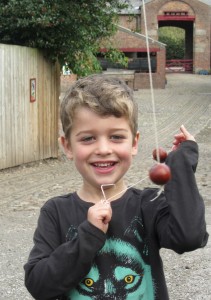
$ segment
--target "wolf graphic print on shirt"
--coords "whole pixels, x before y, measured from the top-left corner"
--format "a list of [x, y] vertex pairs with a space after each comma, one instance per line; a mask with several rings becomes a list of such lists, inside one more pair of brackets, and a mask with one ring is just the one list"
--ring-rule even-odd
[[[114, 300], [154, 300], [154, 290], [153, 281], [151, 273], [151, 267], [146, 263], [146, 259], [142, 258], [147, 256], [147, 246], [144, 242], [140, 234], [140, 230], [138, 230], [142, 225], [141, 220], [137, 217], [135, 217], [128, 229], [125, 232], [125, 236], [131, 236], [131, 240], [135, 240], [135, 244], [142, 244], [142, 251], [138, 250], [136, 246], [129, 242], [127, 238], [125, 240], [118, 238], [111, 237], [107, 239], [102, 249], [98, 252], [93, 264], [89, 272], [83, 280], [78, 285], [75, 289], [71, 289], [67, 295], [69, 300], [107, 300], [105, 299]], [[69, 231], [69, 238], [77, 235], [76, 230], [72, 227]]]

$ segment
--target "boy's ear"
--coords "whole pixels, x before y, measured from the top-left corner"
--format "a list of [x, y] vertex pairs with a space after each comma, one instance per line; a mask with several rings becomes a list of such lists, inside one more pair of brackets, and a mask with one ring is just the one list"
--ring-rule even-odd
[[64, 152], [68, 159], [71, 159], [69, 160], [73, 159], [73, 156], [70, 145], [68, 141], [64, 136], [60, 136], [58, 140]]
[[140, 136], [139, 132], [137, 132], [135, 137], [133, 141], [132, 151], [132, 155], [136, 156], [135, 155], [137, 154], [138, 150], [138, 144]]

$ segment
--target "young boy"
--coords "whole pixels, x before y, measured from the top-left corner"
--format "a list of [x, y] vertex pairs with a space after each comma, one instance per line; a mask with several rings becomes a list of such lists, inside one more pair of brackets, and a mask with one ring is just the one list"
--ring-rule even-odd
[[124, 176], [131, 164], [133, 156], [137, 154], [139, 135], [137, 128], [137, 106], [133, 99], [131, 90], [122, 80], [95, 75], [77, 81], [66, 94], [61, 106], [61, 117], [64, 134], [60, 139], [68, 158], [73, 160], [77, 169], [83, 178], [83, 184], [77, 192], [51, 199], [42, 207], [37, 228], [34, 235], [34, 246], [25, 267], [25, 284], [29, 291], [35, 299], [60, 299], [83, 300], [87, 299], [148, 300], [157, 299], [164, 300], [168, 299], [168, 295], [159, 250], [163, 247], [171, 249], [180, 254], [186, 251], [191, 251], [206, 245], [208, 237], [204, 216], [204, 205], [196, 185], [194, 174], [197, 165], [198, 153], [197, 145], [192, 135], [182, 126], [180, 133], [175, 136], [174, 149], [169, 155], [166, 162], [171, 168], [171, 179], [165, 186], [165, 190], [156, 200], [151, 201], [157, 194], [158, 189], [151, 188], [140, 190], [133, 188], [128, 189], [124, 181]]

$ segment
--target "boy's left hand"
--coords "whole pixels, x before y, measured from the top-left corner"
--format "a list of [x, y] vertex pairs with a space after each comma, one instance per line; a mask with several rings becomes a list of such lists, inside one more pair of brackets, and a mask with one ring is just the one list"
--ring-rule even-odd
[[181, 125], [180, 130], [181, 132], [180, 133], [175, 135], [174, 138], [172, 150], [176, 150], [183, 141], [190, 140], [195, 141], [195, 140], [194, 136], [190, 134], [184, 126], [185, 125]]

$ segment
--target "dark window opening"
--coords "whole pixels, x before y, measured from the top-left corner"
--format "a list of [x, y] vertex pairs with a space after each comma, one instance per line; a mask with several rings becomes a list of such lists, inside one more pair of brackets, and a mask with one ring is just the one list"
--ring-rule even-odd
[[[118, 63], [111, 62], [104, 58], [102, 53], [99, 53], [98, 58], [99, 61], [101, 65], [103, 71], [105, 71], [109, 69], [118, 69], [129, 70], [133, 70], [138, 73], [147, 73], [149, 72], [148, 61], [147, 52], [124, 52], [125, 56], [128, 57], [128, 65], [129, 66], [125, 67]], [[157, 69], [157, 53], [155, 52], [151, 52], [150, 54], [151, 68], [152, 73], [156, 73]]]

